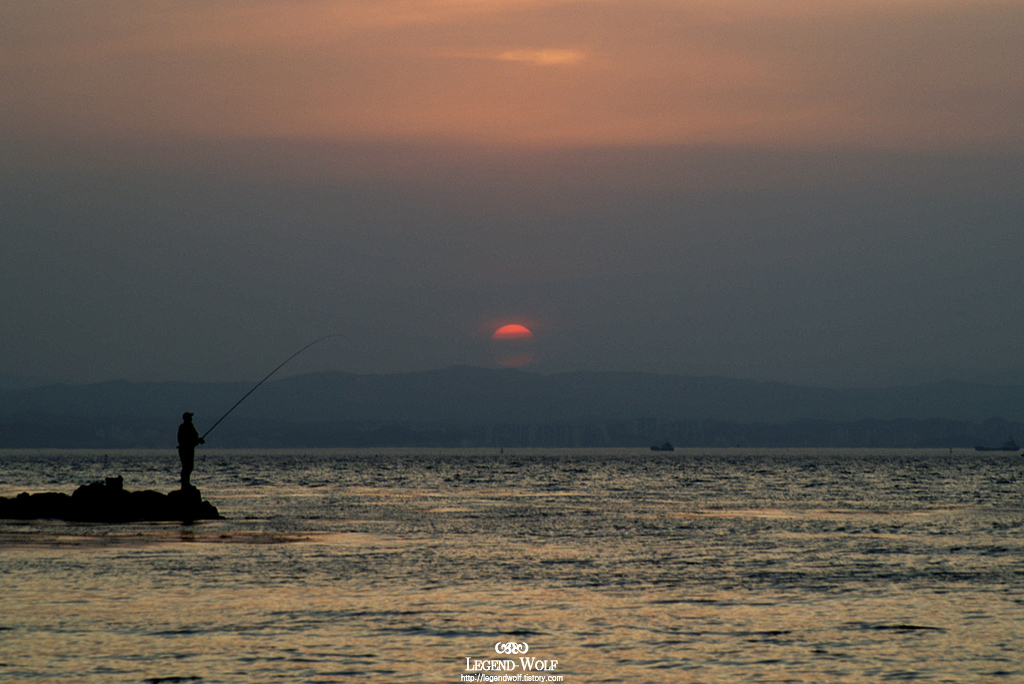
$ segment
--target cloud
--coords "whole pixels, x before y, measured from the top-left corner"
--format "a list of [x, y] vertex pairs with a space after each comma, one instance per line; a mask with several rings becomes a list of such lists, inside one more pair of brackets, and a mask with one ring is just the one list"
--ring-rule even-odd
[[585, 60], [587, 56], [584, 51], [571, 49], [518, 49], [500, 52], [495, 58], [502, 61], [527, 63], [536, 66], [574, 65]]

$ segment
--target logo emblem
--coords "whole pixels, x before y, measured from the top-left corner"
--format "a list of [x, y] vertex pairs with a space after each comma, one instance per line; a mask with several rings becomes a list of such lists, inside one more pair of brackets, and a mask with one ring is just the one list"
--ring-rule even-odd
[[526, 642], [519, 643], [515, 642], [499, 642], [495, 644], [495, 652], [499, 654], [514, 655], [528, 653], [529, 647]]

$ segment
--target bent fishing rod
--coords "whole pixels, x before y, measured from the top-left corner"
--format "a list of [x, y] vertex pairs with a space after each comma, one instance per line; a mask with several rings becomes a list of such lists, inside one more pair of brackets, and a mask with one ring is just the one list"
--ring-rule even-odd
[[329, 334], [317, 339], [303, 347], [286, 359], [269, 373], [245, 394], [200, 437], [201, 442], [222, 421], [232, 412], [249, 396], [267, 380], [279, 370], [293, 359], [309, 348], [327, 339], [339, 337], [344, 337], [340, 334]]

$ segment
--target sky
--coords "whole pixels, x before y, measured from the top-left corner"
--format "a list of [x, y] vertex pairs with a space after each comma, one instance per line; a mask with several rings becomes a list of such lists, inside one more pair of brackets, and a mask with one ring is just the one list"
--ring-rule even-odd
[[258, 379], [309, 341], [337, 333], [296, 358], [287, 372], [395, 373], [462, 365], [499, 366], [501, 353], [489, 337], [500, 325], [516, 323], [533, 330], [528, 369], [540, 372], [619, 370], [744, 378], [824, 386], [878, 386], [947, 380], [1024, 381], [1024, 52], [1024, 3], [1019, 0], [578, 0], [219, 0], [4, 0], [0, 13], [0, 383]]

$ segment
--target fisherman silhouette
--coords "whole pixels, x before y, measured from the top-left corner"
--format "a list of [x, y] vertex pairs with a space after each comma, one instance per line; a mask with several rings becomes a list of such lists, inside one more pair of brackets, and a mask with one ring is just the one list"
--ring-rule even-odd
[[181, 475], [181, 487], [183, 491], [191, 488], [190, 479], [194, 464], [195, 448], [198, 444], [205, 444], [192, 422], [193, 413], [185, 412], [183, 416], [183, 423], [179, 427], [177, 435], [178, 451], [182, 466]]

